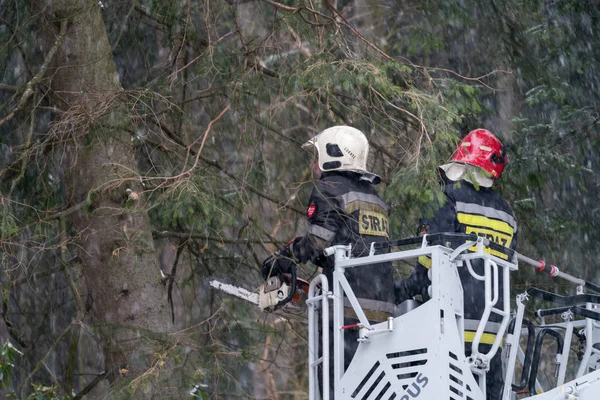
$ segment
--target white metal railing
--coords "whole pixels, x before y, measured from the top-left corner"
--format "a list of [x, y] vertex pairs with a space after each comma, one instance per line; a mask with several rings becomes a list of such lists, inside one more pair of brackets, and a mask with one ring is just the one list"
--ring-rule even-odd
[[[585, 351], [578, 361], [578, 366], [575, 378], [580, 378], [587, 374], [589, 368], [593, 366], [592, 357], [596, 355], [600, 361], [600, 351], [593, 346], [600, 343], [600, 322], [586, 317], [581, 320], [574, 320], [574, 314], [566, 307], [566, 311], [559, 313], [564, 322], [547, 324], [542, 316], [539, 328], [549, 328], [563, 332], [563, 345], [556, 357], [557, 368], [555, 372], [556, 383], [553, 388], [559, 388], [565, 384], [570, 357], [570, 352], [574, 330], [578, 328], [586, 339]], [[517, 307], [513, 332], [507, 335], [506, 341], [508, 352], [508, 360], [502, 399], [508, 400], [513, 398], [511, 385], [513, 381], [517, 357], [521, 358], [523, 364], [522, 351], [519, 344], [519, 339], [523, 333], [528, 334], [521, 326], [524, 318], [525, 302], [530, 298], [527, 292], [516, 295], [516, 303]], [[547, 272], [549, 276], [558, 278], [576, 285], [576, 295], [583, 295], [586, 285], [594, 286], [582, 279], [563, 272], [553, 265], [547, 268], [543, 262], [537, 261], [517, 253], [518, 260], [533, 266], [539, 271]], [[536, 393], [542, 393], [541, 387], [536, 379], [535, 385]], [[596, 306], [589, 302], [585, 304], [587, 310], [592, 310]]]
[[[464, 253], [465, 250], [469, 248], [469, 243], [464, 244], [456, 249], [451, 256], [451, 260], [458, 259], [463, 261], [472, 277], [478, 280], [483, 281], [485, 290], [484, 297], [485, 307], [472, 344], [472, 352], [470, 357], [470, 361], [473, 368], [479, 370], [488, 370], [490, 361], [496, 354], [501, 344], [502, 340], [510, 319], [510, 272], [518, 269], [517, 265], [489, 254], [485, 252], [484, 240], [482, 238], [477, 241], [477, 251], [470, 253]], [[490, 349], [487, 353], [480, 353], [479, 350], [480, 343], [486, 326], [492, 314], [500, 315], [502, 319], [493, 343]], [[483, 259], [484, 263], [484, 276], [479, 275], [472, 269], [471, 262], [474, 259]], [[499, 300], [499, 266], [502, 267], [503, 283], [502, 288], [503, 292], [501, 308], [496, 307]]]
[[[452, 263], [453, 268], [465, 268], [473, 278], [481, 281], [484, 286], [484, 311], [477, 327], [471, 347], [472, 353], [467, 361], [473, 373], [480, 376], [479, 385], [485, 399], [485, 376], [492, 358], [497, 354], [506, 333], [511, 315], [510, 304], [510, 272], [518, 270], [517, 260], [534, 266], [539, 270], [544, 270], [544, 264], [516, 253], [512, 260], [505, 260], [486, 252], [489, 241], [483, 238], [468, 242], [453, 250], [439, 245], [429, 246], [425, 235], [419, 248], [376, 255], [373, 245], [367, 257], [351, 258], [351, 247], [338, 245], [325, 249], [326, 256], [334, 256], [335, 266], [331, 288], [325, 275], [320, 275], [310, 283], [308, 298], [309, 348], [309, 400], [330, 399], [329, 391], [330, 383], [336, 391], [344, 375], [344, 296], [348, 301], [359, 321], [359, 342], [367, 342], [395, 332], [395, 323], [391, 317], [386, 324], [379, 324], [372, 326], [368, 320], [345, 275], [347, 268], [360, 268], [400, 260], [415, 260], [420, 256], [430, 256], [432, 260], [431, 271], [435, 271], [441, 254]], [[569, 319], [561, 324], [542, 325], [564, 329], [565, 337], [562, 356], [557, 373], [557, 385], [562, 385], [566, 378], [569, 348], [574, 329], [582, 329], [587, 338], [585, 351], [576, 377], [586, 374], [591, 361], [597, 358], [600, 363], [600, 351], [594, 348], [594, 343], [600, 343], [600, 323], [587, 318], [577, 321]], [[511, 387], [514, 377], [516, 359], [524, 357], [519, 342], [522, 330], [527, 294], [520, 294], [516, 300], [517, 307], [513, 333], [506, 335], [504, 355], [508, 360], [502, 400], [511, 400], [515, 397]], [[462, 299], [462, 288], [455, 283], [446, 282], [433, 272], [432, 279], [431, 298], [441, 303], [442, 298], [449, 293]], [[489, 351], [481, 353], [479, 349], [486, 325], [493, 314], [501, 317], [498, 331]], [[577, 294], [583, 293], [584, 280], [562, 272], [552, 265], [548, 274], [578, 285]], [[464, 337], [463, 310], [457, 314], [457, 325], [462, 348]], [[471, 262], [477, 259], [484, 261], [483, 275], [479, 275], [473, 268]], [[330, 382], [329, 368], [333, 368], [333, 382]], [[330, 341], [333, 341], [333, 354], [330, 354]], [[595, 306], [589, 303], [586, 307], [590, 311]], [[323, 383], [319, 386], [318, 379], [321, 375]], [[478, 395], [472, 395], [473, 400], [479, 400]], [[420, 312], [418, 308], [410, 312]], [[323, 393], [318, 397], [321, 387]], [[503, 283], [500, 289], [500, 277]]]
[[[315, 294], [315, 285], [311, 284], [308, 301], [309, 309], [309, 385], [309, 396], [311, 400], [317, 399], [319, 385], [317, 381], [319, 367], [328, 372], [325, 362], [331, 361], [329, 365], [334, 368], [333, 387], [337, 388], [344, 373], [344, 330], [339, 328], [343, 326], [345, 295], [359, 321], [359, 341], [365, 341], [378, 335], [394, 331], [393, 319], [390, 319], [385, 327], [373, 328], [367, 318], [345, 276], [346, 268], [356, 268], [399, 260], [417, 259], [420, 255], [430, 256], [439, 249], [452, 254], [451, 260], [461, 265], [466, 265], [472, 276], [485, 282], [485, 312], [479, 323], [472, 346], [472, 370], [477, 371], [486, 371], [489, 367], [489, 362], [498, 349], [509, 320], [509, 284], [503, 286], [503, 301], [499, 309], [496, 306], [499, 300], [499, 267], [502, 271], [504, 282], [509, 283], [509, 272], [518, 269], [516, 265], [485, 252], [483, 238], [466, 244], [455, 251], [438, 246], [428, 246], [424, 236], [421, 248], [377, 255], [373, 255], [373, 250], [368, 257], [350, 258], [351, 247], [337, 245], [324, 250], [326, 255], [335, 257], [335, 269], [333, 273], [332, 293], [327, 291], [326, 278], [321, 275], [317, 278], [321, 285], [321, 294]], [[500, 330], [490, 351], [484, 354], [479, 353], [479, 344], [489, 317], [494, 313], [501, 316]], [[477, 275], [469, 265], [472, 259], [483, 259], [485, 264], [483, 276]], [[329, 318], [325, 309], [329, 307], [329, 298], [333, 304], [333, 339], [329, 337]], [[321, 330], [323, 335], [320, 341], [316, 338], [318, 330], [315, 323], [318, 319], [316, 314], [319, 306], [321, 310]], [[323, 399], [328, 399], [328, 382], [329, 375], [326, 371], [323, 375]], [[333, 340], [333, 359], [329, 360], [329, 342]], [[460, 253], [462, 251], [477, 245], [477, 251], [473, 253]], [[457, 288], [443, 287], [447, 282], [439, 282], [440, 289], [451, 291]], [[320, 346], [322, 357], [317, 357]], [[461, 339], [464, 333], [461, 326]], [[481, 390], [485, 390], [483, 382]], [[434, 289], [432, 296], [436, 295]]]
[[[329, 371], [330, 366], [329, 343], [329, 298], [331, 294], [329, 291], [327, 278], [322, 273], [311, 281], [309, 287], [307, 303], [308, 307], [309, 343], [309, 399], [317, 399], [319, 391], [318, 380], [318, 370], [321, 366], [323, 371]], [[325, 373], [322, 378], [324, 391], [322, 396], [323, 400], [329, 400], [329, 374]], [[321, 342], [322, 354], [319, 358], [319, 326], [323, 327], [322, 328]], [[321, 325], [318, 324], [318, 310], [321, 309]], [[320, 286], [320, 294], [316, 296], [317, 286]]]

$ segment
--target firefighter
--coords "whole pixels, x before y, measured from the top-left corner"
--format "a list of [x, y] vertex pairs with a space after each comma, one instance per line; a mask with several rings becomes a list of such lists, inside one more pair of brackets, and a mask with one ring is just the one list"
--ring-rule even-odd
[[[366, 170], [369, 144], [363, 132], [348, 126], [335, 126], [325, 130], [304, 145], [305, 149], [313, 149], [315, 156], [313, 170], [318, 181], [310, 196], [306, 214], [309, 229], [306, 234], [291, 241], [286, 247], [263, 261], [262, 272], [265, 279], [273, 275], [290, 272], [297, 263], [311, 262], [321, 269], [331, 283], [334, 264], [333, 256], [325, 257], [322, 250], [327, 247], [340, 244], [351, 244], [353, 257], [367, 256], [371, 242], [386, 242], [389, 238], [388, 207], [373, 187], [380, 182], [380, 177]], [[384, 321], [393, 314], [394, 306], [393, 276], [391, 263], [374, 266], [347, 269], [345, 275], [368, 319], [377, 322]], [[356, 349], [358, 332], [348, 330], [345, 334], [345, 366], [347, 367]], [[345, 316], [349, 318], [356, 317], [346, 301]], [[376, 252], [381, 253], [388, 251], [384, 248]]]
[[[501, 143], [489, 130], [477, 129], [470, 132], [459, 144], [449, 163], [439, 167], [445, 198], [444, 204], [440, 206], [430, 205], [419, 222], [418, 235], [450, 232], [472, 234], [485, 237], [503, 246], [515, 250], [517, 243], [517, 225], [512, 209], [504, 199], [491, 188], [494, 180], [499, 179], [508, 160]], [[472, 342], [485, 306], [482, 300], [484, 296], [484, 283], [473, 278], [466, 268], [460, 268], [459, 272], [464, 293], [465, 343], [466, 356], [470, 355]], [[395, 283], [396, 304], [420, 294], [424, 301], [428, 300], [427, 288], [431, 283], [428, 277], [428, 270], [431, 266], [431, 258], [420, 257], [412, 274], [406, 279]], [[490, 368], [486, 378], [487, 399], [500, 399], [503, 383], [500, 349], [491, 361]], [[500, 317], [493, 312], [481, 341], [480, 351], [487, 352], [494, 341]], [[472, 262], [474, 270], [479, 274], [483, 274], [483, 261]], [[508, 259], [508, 255], [488, 249], [485, 250], [504, 259]], [[499, 304], [502, 302], [502, 289], [500, 292]], [[454, 247], [461, 243], [452, 243]]]

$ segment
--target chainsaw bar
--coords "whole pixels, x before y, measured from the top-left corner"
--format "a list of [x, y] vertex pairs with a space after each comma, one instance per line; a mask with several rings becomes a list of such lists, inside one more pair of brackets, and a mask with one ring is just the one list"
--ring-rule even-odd
[[239, 298], [247, 301], [258, 306], [259, 304], [259, 297], [258, 293], [251, 292], [243, 288], [237, 287], [230, 284], [224, 283], [217, 280], [209, 280], [209, 285], [214, 288], [228, 294]]

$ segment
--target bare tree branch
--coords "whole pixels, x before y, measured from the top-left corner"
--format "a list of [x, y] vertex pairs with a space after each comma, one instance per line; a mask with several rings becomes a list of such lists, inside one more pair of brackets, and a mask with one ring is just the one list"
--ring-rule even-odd
[[11, 93], [15, 93], [18, 91], [18, 87], [10, 85], [4, 84], [0, 84], [0, 91], [8, 92]]
[[[198, 153], [190, 147], [188, 151], [198, 159], [211, 166], [217, 169], [240, 184], [253, 193], [277, 205], [282, 208], [286, 208], [304, 216], [305, 211], [277, 199], [252, 186], [228, 171], [215, 160], [211, 160], [204, 156]], [[157, 121], [152, 120], [156, 125], [160, 127], [167, 136], [177, 144], [187, 149], [189, 146], [185, 145], [180, 139], [163, 124]]]
[[84, 396], [90, 392], [97, 384], [105, 378], [106, 378], [108, 374], [106, 371], [105, 373], [97, 375], [92, 382], [91, 382], [82, 390], [75, 396], [74, 396], [72, 400], [80, 400]]
[[278, 244], [285, 243], [284, 241], [269, 240], [247, 239], [235, 239], [219, 237], [214, 237], [206, 235], [207, 234], [188, 232], [160, 231], [152, 230], [153, 237], [158, 238], [167, 238], [172, 237], [184, 239], [199, 239], [216, 242], [234, 244], [241, 244], [254, 243], [258, 244], [267, 243], [274, 243]]
[[73, 322], [66, 327], [66, 328], [61, 334], [53, 343], [44, 356], [38, 362], [31, 372], [24, 378], [19, 387], [16, 391], [20, 393], [22, 398], [25, 398], [25, 388], [26, 384], [40, 368], [46, 361], [50, 355], [56, 348], [65, 336], [69, 333], [73, 326]]
[[21, 96], [17, 105], [9, 115], [0, 121], [0, 126], [9, 121], [19, 112], [24, 108], [33, 94], [36, 87], [43, 77], [55, 54], [62, 43], [67, 31], [67, 20], [62, 20], [60, 27], [60, 33], [51, 49], [49, 51], [40, 69], [37, 73], [25, 86], [25, 90]]
[[171, 308], [172, 319], [172, 323], [175, 324], [175, 314], [172, 296], [172, 290], [175, 279], [177, 268], [179, 261], [181, 255], [186, 246], [185, 241], [181, 240], [177, 249], [176, 256], [171, 270], [168, 277], [167, 294], [168, 303], [170, 304]]

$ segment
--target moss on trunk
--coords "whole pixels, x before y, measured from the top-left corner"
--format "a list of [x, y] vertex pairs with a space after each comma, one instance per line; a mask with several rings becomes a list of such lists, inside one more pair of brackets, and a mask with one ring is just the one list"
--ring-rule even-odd
[[[166, 333], [173, 329], [171, 320], [148, 219], [141, 207], [124, 209], [127, 188], [140, 192], [140, 181], [136, 171], [135, 153], [132, 145], [125, 98], [122, 94], [102, 16], [97, 2], [86, 2], [84, 7], [79, 0], [49, 1], [43, 10], [47, 21], [45, 28], [47, 43], [51, 45], [61, 21], [67, 21], [67, 33], [47, 75], [55, 98], [67, 112], [55, 123], [52, 133], [64, 144], [63, 166], [69, 203], [73, 205], [89, 200], [91, 204], [72, 215], [71, 221], [86, 284], [88, 315], [83, 322], [92, 325], [104, 348], [104, 357], [110, 382], [131, 393], [135, 388], [136, 397], [146, 397], [155, 391], [146, 385], [153, 380], [139, 377], [152, 377], [158, 373], [156, 362], [166, 345]], [[81, 349], [80, 357], [85, 356], [85, 349]]]

